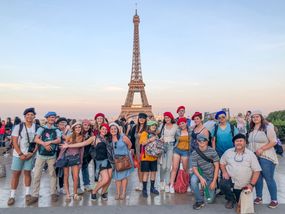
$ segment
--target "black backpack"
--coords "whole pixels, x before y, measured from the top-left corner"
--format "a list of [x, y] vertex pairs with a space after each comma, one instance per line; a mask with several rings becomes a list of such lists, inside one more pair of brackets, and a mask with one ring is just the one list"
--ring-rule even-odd
[[[22, 121], [19, 125], [19, 131], [18, 136], [22, 138], [22, 135], [21, 134], [24, 127], [24, 123]], [[37, 131], [40, 126], [37, 124], [35, 124], [35, 133]]]
[[[50, 129], [42, 127], [44, 129], [41, 135], [41, 140], [45, 142], [55, 140], [57, 138], [57, 134], [56, 132], [57, 128]], [[56, 153], [58, 149], [58, 145], [56, 144], [51, 144], [51, 151], [47, 151], [44, 147], [45, 146], [40, 145], [39, 148], [39, 154], [45, 156], [54, 156]]]

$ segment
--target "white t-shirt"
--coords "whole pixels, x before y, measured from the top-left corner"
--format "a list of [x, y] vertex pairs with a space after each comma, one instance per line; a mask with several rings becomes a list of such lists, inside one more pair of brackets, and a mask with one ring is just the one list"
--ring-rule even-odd
[[[13, 137], [18, 137], [18, 144], [22, 153], [25, 154], [29, 153], [28, 152], [29, 144], [26, 132], [25, 126], [24, 125], [20, 135], [22, 136], [19, 136], [19, 132], [20, 124], [19, 124], [14, 127], [12, 134]], [[35, 124], [31, 124], [33, 125], [29, 128], [27, 126], [27, 129], [29, 137], [30, 142], [32, 142], [34, 140], [35, 134]], [[15, 149], [13, 151], [13, 156], [18, 157], [20, 157], [19, 156]]]
[[175, 124], [173, 124], [172, 128], [169, 129], [165, 124], [164, 129], [165, 130], [161, 130], [162, 126], [161, 125], [160, 129], [162, 132], [162, 137], [163, 141], [168, 143], [176, 141], [175, 140], [175, 135], [178, 128], [179, 127]]

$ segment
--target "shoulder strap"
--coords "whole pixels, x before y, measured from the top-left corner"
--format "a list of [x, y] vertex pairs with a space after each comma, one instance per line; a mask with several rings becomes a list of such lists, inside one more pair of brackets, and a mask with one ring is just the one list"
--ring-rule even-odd
[[231, 132], [233, 138], [235, 134], [234, 133], [235, 126], [232, 124], [230, 124]]
[[214, 136], [217, 142], [217, 133], [219, 124], [215, 124], [214, 127]]
[[30, 141], [28, 132], [25, 122], [24, 125], [27, 137], [28, 142], [30, 145]]
[[196, 149], [195, 149], [197, 153], [201, 158], [210, 163], [213, 163], [213, 160], [208, 158], [199, 148], [198, 146]]
[[19, 125], [19, 131], [18, 136], [22, 138], [21, 133], [23, 129], [24, 125], [24, 123], [22, 121]]

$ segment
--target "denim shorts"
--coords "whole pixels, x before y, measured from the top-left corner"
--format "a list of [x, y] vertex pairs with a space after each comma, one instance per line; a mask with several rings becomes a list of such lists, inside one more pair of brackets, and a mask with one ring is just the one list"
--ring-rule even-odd
[[33, 161], [34, 157], [33, 157], [28, 160], [22, 160], [18, 157], [13, 156], [11, 168], [11, 170], [17, 171], [21, 171], [23, 170], [27, 171], [31, 171], [33, 167]]
[[175, 155], [176, 154], [177, 154], [183, 157], [188, 157], [189, 155], [189, 151], [178, 149], [180, 148], [175, 147], [173, 151]]

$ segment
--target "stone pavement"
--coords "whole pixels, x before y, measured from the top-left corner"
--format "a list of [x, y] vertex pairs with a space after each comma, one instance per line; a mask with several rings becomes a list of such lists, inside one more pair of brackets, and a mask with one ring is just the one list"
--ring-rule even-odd
[[[49, 177], [47, 173], [43, 171], [41, 186], [39, 203], [34, 205], [29, 208], [22, 209], [23, 213], [30, 213], [32, 207], [48, 208], [48, 209], [37, 209], [37, 213], [40, 210], [41, 213], [62, 212], [64, 207], [67, 212], [74, 213], [79, 213], [80, 210], [88, 211], [94, 207], [98, 211], [104, 208], [104, 212], [109, 213], [129, 213], [132, 209], [132, 213], [147, 209], [152, 212], [169, 213], [176, 211], [176, 207], [182, 213], [186, 210], [196, 212], [191, 208], [194, 201], [194, 197], [191, 193], [183, 194], [173, 194], [161, 192], [160, 196], [152, 196], [146, 199], [142, 197], [140, 192], [135, 192], [136, 176], [135, 172], [131, 177], [128, 185], [127, 198], [123, 201], [118, 201], [114, 200], [115, 192], [115, 184], [113, 181], [109, 189], [109, 201], [103, 201], [99, 198], [96, 202], [91, 202], [89, 193], [84, 193], [82, 201], [66, 203], [64, 195], [61, 196], [59, 201], [55, 203], [51, 202], [49, 190]], [[10, 181], [11, 173], [10, 169], [11, 161], [11, 156], [7, 156], [4, 160], [6, 164], [7, 174], [7, 178], [0, 178], [0, 208], [7, 208], [7, 202], [10, 192]], [[280, 203], [285, 203], [285, 158], [280, 158], [280, 163], [277, 168], [275, 175], [278, 187], [278, 199]], [[20, 208], [27, 207], [24, 202], [24, 190], [22, 178], [21, 180], [16, 195], [16, 202], [13, 208], [5, 209], [0, 209], [0, 214], [9, 213], [20, 213]], [[213, 213], [213, 207], [215, 213], [224, 213], [235, 212], [224, 209], [224, 201], [223, 196], [219, 196], [216, 200], [216, 204], [208, 205], [203, 209], [203, 213]], [[257, 213], [263, 213], [272, 212], [277, 213], [285, 207], [283, 204], [273, 211], [265, 206], [256, 206]], [[265, 192], [264, 203], [269, 203], [269, 195], [267, 190], [265, 187], [264, 194]], [[90, 163], [90, 174], [93, 179], [93, 165]], [[107, 205], [116, 205], [114, 206], [105, 206]]]

